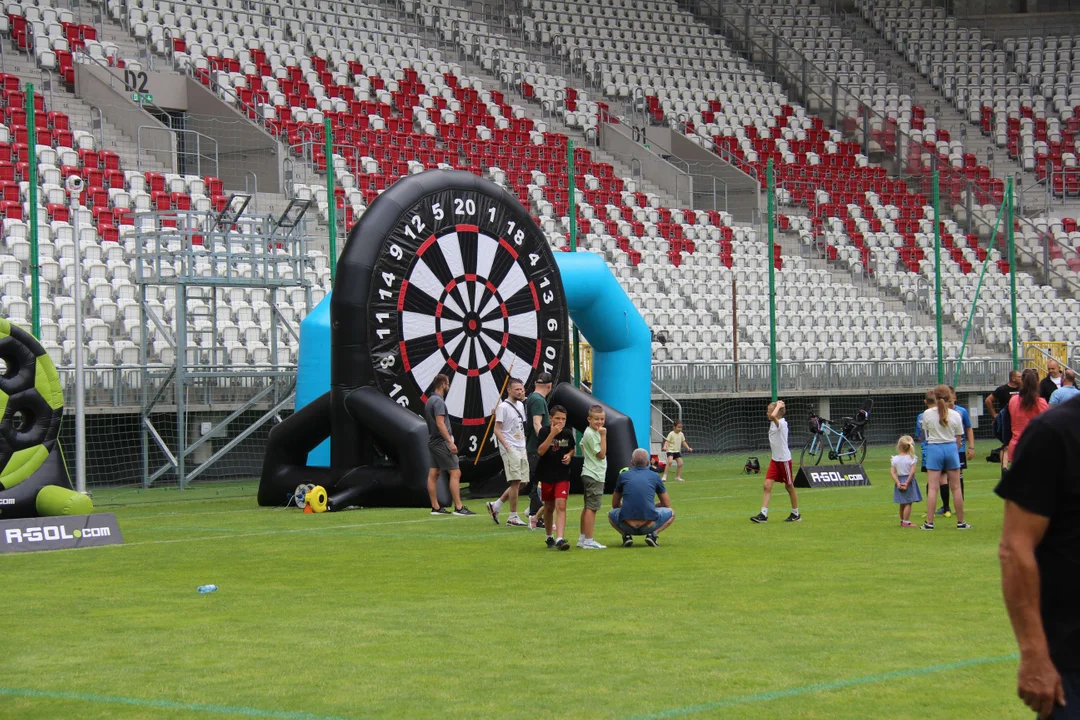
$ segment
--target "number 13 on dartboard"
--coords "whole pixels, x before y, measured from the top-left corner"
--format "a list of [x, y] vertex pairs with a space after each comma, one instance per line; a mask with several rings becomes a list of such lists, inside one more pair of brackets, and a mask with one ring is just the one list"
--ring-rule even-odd
[[[498, 403], [500, 389], [509, 373], [528, 384], [537, 371], [548, 371], [560, 378], [567, 364], [566, 305], [551, 247], [533, 222], [509, 196], [497, 197], [484, 192], [443, 191], [424, 196], [402, 211], [394, 228], [385, 237], [374, 268], [369, 300], [368, 339], [376, 383], [382, 391], [404, 406], [420, 413], [436, 374], [447, 374], [451, 382], [446, 401], [455, 438], [461, 452], [479, 451], [485, 424]], [[481, 460], [498, 453], [494, 443], [484, 443]]]

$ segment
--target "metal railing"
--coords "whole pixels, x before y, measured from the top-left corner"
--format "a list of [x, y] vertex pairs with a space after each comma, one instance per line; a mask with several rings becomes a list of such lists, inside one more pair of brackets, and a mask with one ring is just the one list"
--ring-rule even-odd
[[[167, 128], [173, 137], [169, 148], [151, 146], [149, 139], [144, 142], [143, 129], [158, 133], [163, 129], [159, 126], [138, 126], [137, 131], [137, 146], [138, 150], [137, 169], [141, 171], [145, 153], [169, 153], [173, 161], [174, 171], [185, 175], [192, 174], [200, 176], [219, 176], [219, 149], [217, 139], [194, 130], [183, 128]], [[204, 153], [204, 144], [207, 148]]]
[[[611, 125], [604, 124], [598, 140], [602, 151], [631, 169], [631, 178], [641, 183], [650, 182], [663, 190], [673, 190], [676, 207], [688, 207], [705, 210], [727, 211], [729, 198], [727, 182], [701, 171], [704, 167], [696, 163], [691, 163], [673, 155], [662, 155], [653, 150], [651, 140], [646, 144], [641, 141], [638, 134], [634, 133], [634, 139], [639, 145], [638, 152], [653, 162], [649, 163], [650, 172], [646, 174], [646, 166], [640, 157], [631, 156], [604, 146], [604, 132], [616, 132]], [[655, 175], [657, 168], [667, 169], [665, 174], [672, 176], [674, 183], [665, 187], [666, 180], [659, 180], [648, 175]], [[706, 202], [696, 202], [700, 199]]]
[[[932, 359], [897, 361], [778, 361], [779, 387], [781, 393], [844, 393], [852, 391], [908, 392], [921, 390], [937, 385], [937, 361]], [[658, 363], [653, 366], [654, 385], [666, 395], [684, 396], [721, 394], [771, 393], [770, 362], [696, 362]], [[1010, 358], [999, 357], [986, 359], [964, 359], [961, 364], [957, 388], [993, 388], [1012, 370]], [[945, 360], [946, 377], [954, 377], [956, 373], [956, 359]]]
[[[664, 412], [660, 404], [652, 403], [651, 408], [660, 414], [664, 421], [666, 426], [673, 426], [676, 422], [683, 423], [683, 410], [682, 405], [675, 397], [670, 394], [654, 380], [652, 384], [653, 393], [657, 394], [662, 398], [672, 403], [676, 410], [676, 415], [677, 419], [673, 419]], [[650, 441], [652, 441], [654, 436], [660, 437], [661, 442], [666, 437], [662, 429], [654, 426], [650, 425]]]
[[[278, 396], [286, 394], [296, 379], [296, 366], [279, 363], [276, 368], [215, 363], [200, 366], [198, 372], [189, 371], [186, 389], [188, 406], [215, 407], [221, 409], [245, 403], [261, 391], [278, 385]], [[92, 412], [110, 408], [128, 408], [133, 412], [139, 412], [148, 395], [152, 396], [167, 385], [173, 377], [171, 366], [129, 364], [92, 366], [84, 369], [84, 384], [87, 410]], [[75, 367], [66, 365], [57, 367], [62, 388], [67, 396], [75, 392]], [[165, 411], [169, 406], [159, 406], [158, 411]]]

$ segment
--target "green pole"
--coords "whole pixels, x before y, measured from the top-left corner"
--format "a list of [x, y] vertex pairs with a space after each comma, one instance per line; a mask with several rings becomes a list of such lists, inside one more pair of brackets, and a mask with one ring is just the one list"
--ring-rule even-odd
[[[570, 243], [570, 252], [577, 252], [577, 246], [576, 195], [574, 163], [574, 140], [568, 140], [568, 177], [569, 199], [568, 209], [569, 215]], [[574, 371], [574, 387], [580, 387], [581, 374], [580, 367], [580, 354], [579, 349], [580, 339], [578, 327], [574, 324], [572, 336]]]
[[768, 253], [769, 293], [770, 333], [770, 353], [771, 395], [774, 402], [778, 399], [778, 377], [776, 339], [776, 301], [775, 268], [774, 197], [775, 193], [773, 167], [773, 159], [769, 158], [767, 165], [767, 203], [768, 225]]
[[[28, 153], [28, 188], [30, 231], [30, 261], [32, 332], [33, 336], [40, 339], [40, 281], [38, 210], [38, 192], [35, 113], [33, 84], [26, 83], [26, 117]], [[80, 252], [78, 247], [79, 239], [76, 237], [76, 252]]]
[[962, 362], [965, 352], [979, 297], [987, 269], [991, 259], [990, 254], [997, 242], [1003, 213], [1006, 211], [1004, 203], [999, 210], [987, 250], [987, 255], [983, 262], [964, 334], [955, 372], [953, 386], [959, 386]]
[[1011, 175], [1006, 181], [1006, 229], [1008, 241], [1008, 255], [1010, 278], [1012, 350], [1013, 369], [1019, 368], [1019, 342], [1017, 322], [1016, 258], [1015, 249], [1014, 215], [1014, 180]]
[[941, 247], [939, 193], [939, 175], [935, 165], [932, 179], [933, 185], [932, 190], [934, 217], [934, 246], [935, 268], [935, 299], [937, 350], [937, 380], [938, 384], [944, 383], [945, 374], [944, 369], [944, 361], [942, 311], [941, 266]]
[[327, 167], [326, 172], [326, 181], [328, 201], [329, 229], [329, 263], [332, 287], [336, 274], [337, 255], [336, 238], [336, 208], [335, 185], [333, 157], [333, 138], [331, 120], [325, 117], [324, 122], [325, 150]]

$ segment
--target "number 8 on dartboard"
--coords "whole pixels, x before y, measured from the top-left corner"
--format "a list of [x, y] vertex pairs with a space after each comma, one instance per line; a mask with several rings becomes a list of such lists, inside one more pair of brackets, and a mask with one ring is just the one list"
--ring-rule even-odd
[[[513, 198], [497, 187], [474, 178], [467, 183], [474, 188], [433, 191], [405, 208], [384, 238], [374, 266], [368, 301], [368, 342], [375, 381], [380, 390], [405, 407], [421, 414], [433, 378], [440, 373], [450, 376], [451, 383], [446, 402], [459, 451], [473, 455], [499, 399], [499, 391], [509, 371], [528, 385], [539, 370], [562, 376], [566, 365], [567, 337], [566, 305], [554, 258], [545, 237]], [[480, 451], [481, 462], [498, 454], [497, 444], [488, 441]]]

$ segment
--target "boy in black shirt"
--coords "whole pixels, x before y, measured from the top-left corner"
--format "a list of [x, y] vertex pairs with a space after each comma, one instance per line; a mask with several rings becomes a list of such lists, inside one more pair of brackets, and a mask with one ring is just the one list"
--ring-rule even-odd
[[566, 505], [569, 492], [570, 463], [574, 452], [575, 442], [572, 430], [566, 427], [566, 409], [557, 405], [550, 408], [550, 425], [541, 429], [537, 436], [539, 443], [537, 450], [539, 457], [536, 470], [536, 476], [540, 483], [545, 525], [547, 532], [546, 544], [548, 548], [556, 548], [563, 551], [569, 550], [571, 544], [563, 538], [566, 519]]

